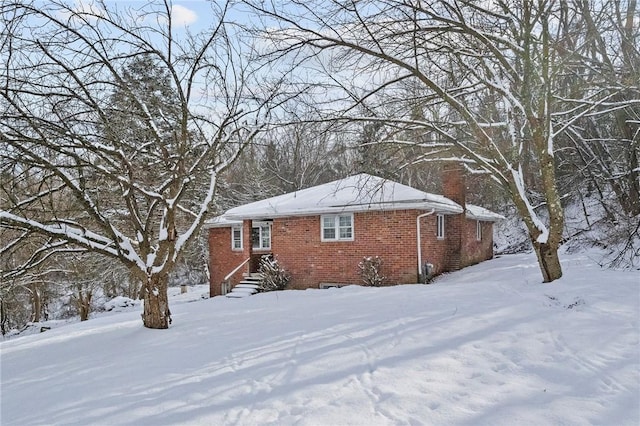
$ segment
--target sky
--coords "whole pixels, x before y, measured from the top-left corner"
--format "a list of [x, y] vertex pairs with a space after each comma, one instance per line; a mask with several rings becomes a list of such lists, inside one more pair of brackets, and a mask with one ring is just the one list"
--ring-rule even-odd
[[89, 321], [53, 326], [46, 332], [20, 336], [0, 341], [1, 373], [0, 422], [3, 426], [47, 425], [368, 425], [506, 425], [640, 425], [640, 296], [637, 270], [620, 271], [600, 268], [596, 252], [562, 253], [563, 278], [543, 285], [534, 253], [506, 255], [439, 277], [430, 285], [415, 284], [380, 288], [351, 286], [335, 289], [294, 290], [264, 293], [241, 299], [200, 297], [208, 292], [207, 285], [191, 287], [186, 295], [171, 287], [170, 299], [173, 323], [168, 330], [145, 330], [140, 321], [140, 304], [93, 315]]
[[[188, 27], [192, 32], [196, 32], [206, 28], [213, 22], [210, 18], [212, 11], [212, 5], [215, 5], [217, 0], [210, 1], [206, 0], [187, 0], [183, 1], [177, 0], [172, 1], [172, 13], [175, 26]], [[105, 0], [106, 7], [115, 7], [123, 9], [133, 8], [138, 9], [149, 4], [148, 0], [136, 0], [132, 1], [118, 0]], [[82, 10], [91, 9], [95, 3], [90, 0], [73, 0], [76, 10]], [[234, 21], [241, 21], [246, 18], [234, 11], [229, 18]], [[161, 7], [162, 1], [155, 1], [156, 7]], [[217, 2], [218, 5], [222, 2]]]

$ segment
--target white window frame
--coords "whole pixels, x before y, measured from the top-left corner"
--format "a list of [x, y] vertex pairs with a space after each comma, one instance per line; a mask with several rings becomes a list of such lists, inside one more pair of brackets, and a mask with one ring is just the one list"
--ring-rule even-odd
[[445, 237], [445, 215], [443, 214], [437, 214], [436, 217], [436, 238], [439, 240], [443, 240]]
[[[321, 215], [320, 219], [321, 229], [321, 241], [324, 242], [349, 241], [354, 241], [355, 232], [354, 221], [354, 217], [353, 213], [347, 213], [345, 214], [341, 214]], [[325, 238], [325, 229], [335, 229], [335, 238]], [[349, 226], [340, 226], [340, 219], [345, 217], [349, 217]], [[350, 237], [341, 237], [341, 229], [344, 230], [350, 229]], [[333, 227], [329, 228], [325, 228], [325, 219], [333, 223]]]
[[482, 222], [479, 220], [477, 220], [476, 223], [476, 240], [478, 241], [482, 241]]
[[[243, 226], [241, 225], [231, 226], [231, 247], [233, 251], [242, 251], [243, 249]], [[240, 237], [239, 242], [239, 246], [236, 246], [235, 232], [239, 230], [239, 235]]]
[[[251, 242], [253, 250], [271, 250], [271, 241], [272, 237], [271, 222], [253, 222], [252, 227], [252, 240]], [[258, 247], [254, 246], [255, 242], [253, 240], [253, 232], [255, 229], [259, 229], [258, 240]], [[266, 239], [263, 231], [266, 227], [268, 230], [268, 245], [265, 245], [265, 241]]]

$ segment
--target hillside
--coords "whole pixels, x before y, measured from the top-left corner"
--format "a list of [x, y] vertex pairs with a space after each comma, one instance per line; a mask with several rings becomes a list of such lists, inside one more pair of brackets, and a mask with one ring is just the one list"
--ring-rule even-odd
[[125, 312], [104, 314], [91, 320], [52, 329], [44, 333], [13, 338], [0, 343], [2, 391], [0, 422], [3, 426], [45, 424], [115, 424], [364, 425], [479, 424], [504, 425], [576, 424], [635, 425], [640, 423], [640, 285], [638, 271], [603, 270], [585, 254], [563, 254], [565, 277], [551, 284], [542, 284], [534, 254], [508, 255], [438, 278], [434, 284], [375, 288], [352, 286], [340, 289], [273, 292], [235, 301], [224, 297], [202, 300], [197, 289], [172, 299], [173, 326], [167, 331], [143, 329], [138, 306]]

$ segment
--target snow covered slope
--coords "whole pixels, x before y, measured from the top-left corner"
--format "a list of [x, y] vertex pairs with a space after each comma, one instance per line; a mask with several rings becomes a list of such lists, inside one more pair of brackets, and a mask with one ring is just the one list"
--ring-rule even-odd
[[507, 255], [440, 278], [432, 285], [409, 285], [386, 288], [347, 287], [339, 289], [276, 292], [235, 300], [222, 297], [172, 305], [174, 323], [168, 331], [143, 329], [138, 311], [107, 315], [42, 333], [1, 342], [1, 425], [59, 424], [98, 425], [124, 424], [147, 425], [183, 424], [222, 425], [527, 425], [560, 424], [639, 425], [640, 419], [640, 278], [638, 272], [601, 270], [585, 255], [564, 255], [565, 276], [558, 282], [543, 285], [534, 255]]

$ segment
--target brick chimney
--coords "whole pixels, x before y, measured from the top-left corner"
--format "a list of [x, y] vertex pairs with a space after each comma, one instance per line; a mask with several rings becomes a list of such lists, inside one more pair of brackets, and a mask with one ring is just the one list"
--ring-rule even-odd
[[[447, 269], [451, 271], [461, 269], [461, 261], [464, 257], [462, 252], [464, 248], [463, 239], [465, 220], [465, 211], [464, 213], [453, 215], [447, 215], [445, 219], [445, 240], [447, 244]], [[464, 166], [460, 163], [445, 163], [442, 168], [442, 183], [443, 195], [466, 209], [466, 183]]]
[[466, 203], [466, 183], [464, 166], [460, 163], [445, 163], [442, 167], [442, 181], [443, 195], [448, 198], [459, 204], [464, 208]]

